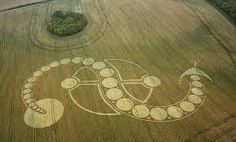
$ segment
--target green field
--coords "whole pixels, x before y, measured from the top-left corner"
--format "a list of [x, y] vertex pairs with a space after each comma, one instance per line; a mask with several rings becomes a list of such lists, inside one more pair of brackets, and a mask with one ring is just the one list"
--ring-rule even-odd
[[[156, 142], [208, 141], [231, 142], [236, 141], [236, 31], [235, 26], [220, 11], [204, 0], [56, 0], [28, 5], [37, 1], [25, 0], [17, 1], [11, 0], [0, 0], [0, 9], [11, 9], [0, 13], [0, 142], [39, 142], [43, 141], [56, 142]], [[47, 31], [47, 22], [51, 14], [57, 10], [80, 12], [86, 16], [88, 23], [84, 30], [77, 34], [64, 37], [53, 35]], [[195, 63], [197, 68], [207, 74], [200, 73], [195, 70], [189, 74], [185, 71], [193, 67]], [[122, 97], [133, 101], [121, 102], [119, 90], [123, 92]], [[108, 90], [118, 89], [114, 96], [108, 96]], [[155, 106], [166, 111], [157, 111], [151, 111]], [[186, 74], [180, 83], [180, 76], [185, 72]], [[102, 68], [113, 69], [108, 71], [101, 72]], [[45, 98], [52, 99], [46, 104]], [[189, 99], [190, 95], [195, 96], [195, 99]], [[197, 88], [194, 92], [190, 87]], [[201, 77], [199, 82], [196, 75]], [[38, 106], [33, 107], [35, 101]], [[173, 106], [179, 108], [173, 110]], [[11, 7], [21, 7], [12, 9]], [[30, 99], [25, 98], [29, 95]], [[51, 101], [55, 99], [59, 101]]]

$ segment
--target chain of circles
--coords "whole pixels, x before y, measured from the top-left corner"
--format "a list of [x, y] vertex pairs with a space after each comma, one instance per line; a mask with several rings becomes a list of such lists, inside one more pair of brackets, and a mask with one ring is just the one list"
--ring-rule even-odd
[[[97, 62], [92, 58], [86, 58], [84, 59], [80, 57], [76, 57], [72, 59], [68, 58], [62, 59], [60, 62], [56, 61], [52, 62], [48, 65], [42, 67], [37, 71], [32, 74], [30, 78], [28, 78], [24, 85], [22, 92], [22, 98], [26, 105], [33, 110], [40, 113], [46, 113], [46, 111], [37, 105], [33, 97], [32, 90], [34, 85], [37, 80], [43, 73], [48, 72], [52, 68], [71, 63], [76, 64], [82, 63], [87, 66], [92, 66], [92, 68], [99, 72], [99, 76], [102, 80], [101, 85], [99, 85], [103, 87], [105, 99], [115, 108], [120, 112], [126, 114], [135, 118], [150, 121], [172, 121], [178, 119], [183, 118], [191, 114], [198, 109], [203, 102], [205, 97], [204, 92], [204, 86], [200, 81], [200, 77], [197, 75], [191, 75], [190, 77], [191, 85], [189, 94], [181, 101], [172, 105], [164, 106], [157, 106], [147, 105], [136, 101], [131, 98], [123, 93], [121, 85], [117, 79], [116, 73], [114, 69], [106, 67], [105, 62]], [[69, 88], [67, 84], [63, 88], [68, 89], [77, 85], [70, 86], [69, 82]]]
[[43, 73], [45, 73], [49, 71], [53, 68], [59, 67], [61, 65], [66, 65], [70, 63], [77, 64], [81, 63], [83, 61], [84, 64], [89, 64], [87, 63], [95, 60], [91, 58], [87, 58], [83, 60], [83, 58], [79, 57], [74, 57], [73, 59], [67, 58], [65, 58], [60, 61], [56, 61], [52, 62], [49, 64], [45, 66], [42, 66], [39, 70], [35, 72], [26, 80], [22, 89], [22, 97], [23, 101], [26, 105], [26, 106], [39, 113], [45, 114], [46, 112], [47, 111], [43, 109], [39, 106], [37, 104], [34, 98], [33, 93], [33, 88], [35, 85], [35, 84], [39, 77], [43, 75]]
[[[132, 99], [131, 97], [124, 93], [123, 93], [121, 85], [117, 80], [116, 78], [115, 71], [112, 69], [106, 69], [107, 71], [109, 70], [109, 74], [105, 75], [103, 74], [104, 70], [103, 68], [100, 72], [100, 77], [101, 77], [103, 81], [102, 82], [103, 90], [105, 90], [105, 96], [106, 100], [120, 112], [128, 115], [137, 119], [140, 119], [148, 121], [172, 121], [178, 119], [184, 118], [184, 117], [188, 116], [197, 110], [203, 102], [205, 98], [204, 91], [204, 87], [202, 83], [200, 81], [200, 77], [197, 75], [191, 75], [190, 78], [191, 83], [190, 88], [190, 90], [187, 96], [182, 100], [181, 101], [171, 105], [163, 106], [156, 106], [144, 104]], [[109, 82], [111, 83], [106, 83]]]

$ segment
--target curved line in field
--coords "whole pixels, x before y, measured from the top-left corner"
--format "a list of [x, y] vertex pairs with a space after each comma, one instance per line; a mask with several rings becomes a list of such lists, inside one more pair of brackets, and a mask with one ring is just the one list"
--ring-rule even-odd
[[21, 5], [20, 5], [13, 7], [8, 8], [0, 10], [0, 14], [2, 12], [6, 12], [12, 10], [18, 9], [31, 6], [36, 5], [38, 5], [53, 1], [55, 0], [43, 0], [45, 1], [34, 2]]
[[[102, 27], [101, 29], [96, 35], [89, 39], [83, 42], [78, 45], [76, 45], [76, 42], [74, 45], [67, 47], [61, 47], [53, 45], [47, 45], [38, 39], [33, 33], [34, 25], [36, 25], [36, 18], [33, 19], [31, 24], [30, 31], [31, 31], [29, 35], [31, 40], [36, 46], [37, 47], [41, 49], [48, 50], [57, 51], [61, 51], [75, 49], [84, 47], [93, 42], [97, 40], [104, 34], [107, 27], [107, 18], [104, 12], [103, 12], [101, 4], [96, 0], [95, 0], [98, 5], [99, 11], [103, 14], [98, 14], [102, 21]], [[82, 36], [86, 33], [89, 28], [88, 26], [92, 26], [90, 25], [89, 24], [91, 19], [89, 18], [88, 19], [88, 24], [83, 31], [79, 33], [68, 37], [69, 38], [75, 38], [76, 35], [77, 36], [81, 37]], [[81, 7], [83, 13], [83, 11], [82, 2], [81, 3]], [[86, 16], [89, 17], [88, 15]], [[79, 37], [76, 37], [77, 38]]]

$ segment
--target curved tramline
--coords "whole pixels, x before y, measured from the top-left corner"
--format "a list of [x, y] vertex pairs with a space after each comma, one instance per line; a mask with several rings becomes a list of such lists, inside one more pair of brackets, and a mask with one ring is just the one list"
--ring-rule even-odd
[[[35, 15], [39, 15], [32, 18], [30, 26], [30, 37], [33, 43], [39, 48], [50, 50], [64, 50], [80, 48], [88, 45], [93, 42], [97, 40], [103, 35], [106, 30], [107, 26], [107, 18], [103, 11], [101, 4], [96, 0], [81, 0], [81, 2], [73, 1], [72, 0], [65, 3], [70, 6], [61, 7], [61, 2], [55, 1], [51, 2], [48, 7], [42, 6], [37, 7], [34, 12]], [[77, 15], [83, 15], [82, 24], [76, 24], [71, 20], [69, 25], [66, 25], [67, 22], [67, 21], [56, 23], [58, 22], [53, 22], [49, 18], [53, 12], [58, 11], [62, 11], [60, 10], [66, 11], [70, 11]], [[82, 29], [78, 26], [82, 25]], [[60, 31], [57, 31], [59, 26]], [[54, 8], [58, 6], [60, 8]], [[68, 30], [67, 31], [66, 27], [67, 26]], [[50, 21], [51, 21], [51, 25], [50, 25]], [[54, 25], [53, 27], [50, 26]]]

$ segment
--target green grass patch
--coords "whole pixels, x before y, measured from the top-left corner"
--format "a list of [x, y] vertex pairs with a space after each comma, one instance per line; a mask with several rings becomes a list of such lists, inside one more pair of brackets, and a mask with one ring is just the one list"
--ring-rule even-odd
[[69, 11], [57, 11], [53, 13], [48, 21], [47, 26], [48, 31], [53, 34], [61, 36], [67, 36], [75, 34], [82, 31], [87, 24], [87, 20], [85, 16], [83, 14]]

